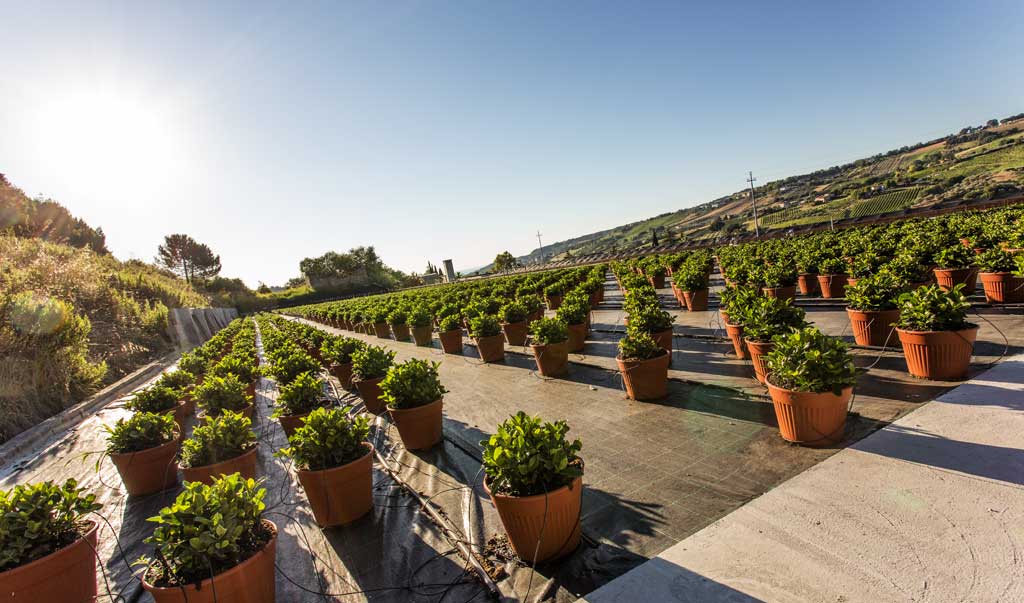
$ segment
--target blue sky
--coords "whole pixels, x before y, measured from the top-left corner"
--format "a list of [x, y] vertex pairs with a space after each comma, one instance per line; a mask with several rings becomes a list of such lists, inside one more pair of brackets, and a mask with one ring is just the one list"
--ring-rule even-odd
[[1019, 62], [1024, 2], [698, 2], [325, 2], [319, 3], [189, 2], [29, 2], [5, 6], [0, 55], [0, 171], [31, 195], [50, 195], [105, 232], [117, 257], [151, 259], [164, 234], [186, 231], [221, 254], [225, 275], [276, 284], [296, 275], [302, 257], [373, 244], [386, 262], [408, 272], [451, 257], [458, 268], [483, 265], [505, 248], [519, 255], [535, 248], [538, 228], [549, 243], [696, 204], [741, 189], [748, 169], [763, 183], [939, 136], [969, 124], [1024, 111], [1024, 85]]

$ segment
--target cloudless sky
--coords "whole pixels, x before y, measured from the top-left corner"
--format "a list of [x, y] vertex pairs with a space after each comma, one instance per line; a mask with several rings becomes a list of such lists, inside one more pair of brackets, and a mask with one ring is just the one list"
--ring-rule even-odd
[[118, 257], [151, 260], [164, 234], [183, 231], [208, 244], [223, 258], [223, 275], [276, 285], [297, 274], [301, 258], [372, 244], [387, 264], [410, 272], [451, 257], [459, 269], [481, 266], [506, 249], [519, 256], [535, 248], [538, 228], [548, 243], [679, 209], [742, 189], [749, 169], [762, 183], [863, 157], [1024, 111], [1021, 35], [1024, 1], [995, 2], [380, 2], [35, 2], [5, 3], [0, 41], [0, 171], [29, 194], [53, 197], [107, 234], [108, 245]]

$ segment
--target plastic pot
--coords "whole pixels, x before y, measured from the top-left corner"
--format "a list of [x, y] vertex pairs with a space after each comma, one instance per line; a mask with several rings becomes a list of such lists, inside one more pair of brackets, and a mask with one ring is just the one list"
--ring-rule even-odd
[[797, 281], [797, 285], [800, 293], [805, 296], [816, 295], [820, 293], [820, 289], [818, 279], [816, 273], [802, 273], [798, 275]]
[[399, 409], [389, 408], [388, 411], [399, 432], [404, 446], [411, 450], [424, 450], [432, 448], [441, 441], [443, 433], [443, 398], [425, 405], [412, 408]]
[[373, 507], [372, 488], [373, 446], [365, 442], [366, 454], [356, 460], [341, 466], [323, 470], [313, 471], [296, 470], [297, 477], [305, 492], [316, 522], [320, 527], [327, 527], [348, 524], [366, 515]]
[[391, 330], [396, 341], [405, 341], [409, 340], [410, 336], [410, 327], [406, 324], [402, 324], [400, 325], [391, 325]]
[[504, 358], [504, 334], [498, 334], [493, 336], [479, 337], [475, 339], [479, 355], [483, 361], [489, 363], [502, 361]]
[[848, 308], [846, 310], [851, 322], [852, 329], [856, 343], [863, 346], [873, 346], [880, 347], [887, 344], [891, 345], [895, 343], [895, 339], [891, 335], [893, 327], [891, 325], [899, 319], [900, 311], [896, 309], [873, 311], [865, 311]]
[[729, 337], [732, 342], [738, 359], [747, 359], [749, 356], [745, 344], [743, 336], [744, 329], [743, 325], [740, 325], [726, 322], [726, 330]]
[[952, 290], [957, 284], [965, 284], [964, 293], [968, 295], [972, 294], [975, 290], [977, 284], [978, 270], [972, 267], [954, 269], [934, 268], [933, 271], [936, 282], [943, 290], [948, 291]]
[[642, 360], [625, 360], [620, 357], [615, 358], [622, 375], [628, 398], [635, 400], [653, 400], [667, 397], [668, 366], [670, 358], [668, 354], [662, 354], [653, 358]]
[[97, 596], [97, 579], [95, 550], [97, 546], [97, 524], [89, 521], [90, 525], [85, 535], [72, 543], [50, 554], [23, 565], [0, 572], [0, 599], [6, 603], [94, 603]]
[[462, 329], [453, 329], [449, 331], [439, 333], [439, 337], [443, 351], [448, 354], [462, 354], [463, 349], [462, 336]]
[[352, 362], [346, 363], [334, 363], [330, 365], [329, 369], [332, 375], [336, 377], [344, 389], [351, 389], [353, 385], [352, 380]]
[[537, 370], [542, 376], [549, 377], [555, 377], [563, 375], [567, 372], [568, 360], [568, 341], [563, 342], [539, 345], [531, 345], [537, 365]]
[[902, 345], [909, 372], [912, 376], [933, 380], [961, 380], [967, 377], [974, 344], [977, 336], [978, 326], [956, 331], [909, 331], [897, 328], [897, 332]]
[[171, 441], [145, 450], [129, 453], [109, 453], [110, 459], [118, 471], [129, 495], [134, 496], [148, 495], [174, 487], [178, 482], [178, 465], [176, 458], [180, 443], [180, 435]]
[[563, 300], [563, 296], [560, 295], [556, 296], [546, 296], [546, 303], [548, 310], [554, 311], [560, 308]]
[[390, 339], [391, 332], [390, 327], [385, 321], [381, 323], [373, 323], [372, 326], [373, 333], [376, 337], [384, 339]]
[[290, 415], [284, 415], [277, 418], [287, 438], [289, 438], [304, 424], [305, 420], [309, 413], [302, 413], [304, 414]]
[[816, 393], [787, 390], [766, 382], [772, 400], [781, 435], [785, 440], [808, 446], [823, 446], [832, 445], [842, 441], [845, 435], [845, 426], [849, 400], [852, 395], [853, 387], [846, 387], [839, 396], [829, 392]]
[[1015, 303], [1024, 301], [1024, 279], [1014, 277], [1013, 273], [1005, 272], [991, 273], [983, 271], [980, 275], [986, 299], [991, 303]]
[[586, 337], [588, 329], [586, 323], [582, 323], [578, 324], [572, 324], [568, 325], [568, 352], [578, 352], [584, 349]]
[[663, 273], [662, 275], [652, 276], [648, 277], [648, 280], [655, 289], [663, 289], [665, 286], [665, 276]]
[[223, 475], [230, 475], [238, 472], [242, 477], [255, 479], [256, 475], [257, 455], [258, 446], [253, 446], [253, 448], [232, 459], [209, 465], [191, 468], [182, 468], [183, 477], [185, 481], [212, 484], [213, 480]]
[[767, 367], [766, 363], [767, 355], [774, 347], [774, 343], [770, 342], [759, 342], [744, 338], [744, 342], [753, 366], [755, 374], [755, 378], [762, 384], [766, 383]]
[[366, 408], [370, 412], [378, 414], [384, 410], [384, 403], [380, 400], [381, 390], [379, 386], [384, 377], [380, 377], [372, 379], [355, 380], [354, 382]]
[[821, 293], [823, 298], [828, 299], [845, 297], [845, 290], [848, 280], [847, 274], [827, 274], [825, 275], [818, 275], [817, 279]]
[[522, 321], [515, 323], [502, 323], [502, 329], [507, 343], [511, 346], [525, 346], [527, 341], [528, 325], [526, 321]]
[[708, 302], [709, 292], [706, 288], [694, 291], [682, 291], [683, 300], [688, 311], [693, 312], [700, 312], [708, 310]]
[[484, 486], [498, 513], [512, 547], [523, 563], [535, 564], [565, 556], [573, 552], [579, 544], [581, 532], [580, 523], [582, 500], [582, 479], [578, 476], [570, 485], [539, 495], [520, 497], [498, 494], [490, 489], [488, 480], [484, 479]]
[[412, 335], [416, 345], [422, 347], [431, 346], [433, 330], [430, 325], [425, 325], [412, 328]]

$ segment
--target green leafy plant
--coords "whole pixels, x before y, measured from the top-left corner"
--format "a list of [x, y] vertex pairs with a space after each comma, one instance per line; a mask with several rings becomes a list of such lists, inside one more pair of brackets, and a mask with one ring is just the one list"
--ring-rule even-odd
[[156, 547], [157, 559], [141, 558], [138, 563], [149, 565], [148, 579], [158, 586], [177, 586], [196, 583], [231, 569], [263, 548], [273, 535], [262, 521], [265, 491], [256, 480], [243, 478], [238, 473], [215, 479], [210, 486], [199, 482], [187, 483], [172, 505], [161, 509], [158, 515], [148, 520], [158, 525], [151, 536], [144, 541]]
[[498, 318], [492, 315], [484, 315], [472, 319], [470, 323], [470, 332], [474, 338], [497, 336], [502, 333]]
[[129, 419], [118, 419], [113, 427], [105, 424], [104, 429], [107, 433], [107, 452], [117, 454], [137, 452], [165, 444], [173, 440], [176, 436], [176, 424], [171, 414], [161, 414], [141, 412], [133, 414]]
[[662, 349], [648, 332], [630, 327], [627, 331], [626, 336], [621, 339], [619, 343], [619, 357], [624, 360], [637, 361], [650, 359], [665, 354], [666, 350]]
[[195, 382], [195, 376], [188, 372], [180, 368], [174, 371], [165, 373], [157, 380], [156, 385], [163, 386], [180, 392], [184, 392], [191, 388]]
[[196, 349], [195, 351], [183, 353], [180, 358], [178, 364], [178, 368], [194, 375], [198, 377], [204, 375], [208, 366], [207, 360], [200, 355]]
[[576, 299], [570, 300], [567, 298], [556, 312], [556, 317], [569, 325], [577, 325], [585, 323], [590, 312], [589, 302]]
[[1012, 272], [1016, 267], [1013, 254], [1004, 250], [994, 248], [987, 250], [976, 256], [975, 262], [981, 272], [990, 273]]
[[965, 319], [970, 305], [963, 293], [964, 284], [958, 284], [948, 292], [936, 285], [922, 286], [913, 291], [903, 293], [898, 299], [898, 306], [900, 310], [900, 317], [897, 326], [904, 330], [915, 331], [953, 331], [960, 330], [973, 326]]
[[709, 282], [709, 276], [705, 263], [694, 261], [686, 261], [677, 270], [673, 270], [672, 280], [676, 287], [682, 291], [693, 292], [708, 288]]
[[514, 300], [502, 306], [499, 310], [499, 317], [501, 322], [511, 324], [525, 321], [530, 311], [525, 304], [518, 300]]
[[845, 298], [850, 309], [861, 311], [877, 311], [895, 309], [897, 305], [897, 300], [907, 284], [890, 270], [882, 269], [876, 273], [859, 279], [855, 284], [847, 285], [845, 292]]
[[855, 384], [857, 372], [845, 343], [838, 339], [830, 337], [813, 327], [808, 327], [773, 339], [775, 345], [766, 358], [768, 381], [777, 387], [793, 391], [817, 393], [832, 392], [838, 396], [845, 388]]
[[291, 457], [300, 470], [317, 471], [342, 466], [358, 459], [365, 455], [368, 449], [364, 444], [368, 437], [370, 420], [366, 414], [350, 415], [351, 407], [343, 408], [319, 408], [312, 411], [306, 418], [304, 422], [289, 439], [290, 446], [279, 451], [276, 455], [280, 457]]
[[319, 363], [305, 352], [293, 347], [286, 352], [273, 357], [267, 371], [272, 376], [281, 384], [288, 384], [299, 375], [306, 372], [316, 372], [319, 368]]
[[396, 352], [387, 350], [378, 346], [367, 346], [352, 353], [353, 376], [358, 380], [369, 380], [384, 377], [393, 363]]
[[332, 363], [341, 364], [347, 364], [352, 362], [352, 356], [354, 352], [365, 347], [366, 344], [359, 340], [347, 337], [336, 337], [325, 340], [321, 346], [321, 354], [324, 359]]
[[258, 377], [257, 364], [253, 359], [242, 355], [230, 354], [217, 363], [210, 369], [209, 374], [218, 377], [225, 377], [230, 375], [234, 375], [242, 382], [247, 384], [252, 382]]
[[493, 492], [514, 496], [530, 496], [552, 491], [572, 483], [583, 471], [583, 463], [578, 454], [583, 446], [579, 439], [570, 441], [565, 437], [570, 428], [565, 421], [545, 422], [539, 417], [530, 416], [520, 411], [498, 426], [496, 433], [480, 443], [483, 448], [482, 460], [489, 487]]
[[542, 299], [536, 295], [525, 295], [516, 299], [527, 308], [528, 316], [542, 311], [543, 305]]
[[430, 313], [424, 306], [418, 304], [410, 313], [408, 319], [409, 324], [413, 327], [425, 327], [430, 326], [432, 321]]
[[445, 333], [456, 330], [461, 330], [461, 317], [458, 315], [449, 315], [442, 318], [439, 323], [439, 332]]
[[848, 265], [842, 258], [832, 257], [827, 257], [820, 259], [818, 266], [820, 275], [833, 275], [846, 274], [848, 270]]
[[251, 428], [251, 420], [239, 413], [225, 411], [216, 417], [204, 417], [201, 422], [193, 431], [192, 435], [183, 442], [181, 454], [181, 466], [186, 468], [207, 466], [235, 458], [247, 452], [256, 446], [256, 437]]
[[21, 484], [8, 491], [0, 491], [0, 573], [35, 561], [73, 543], [87, 532], [86, 515], [101, 508], [95, 501], [95, 496], [78, 487], [76, 480], [70, 478], [60, 486], [51, 481], [32, 484]]
[[657, 302], [651, 303], [642, 303], [628, 309], [629, 321], [629, 326], [644, 330], [650, 333], [658, 333], [672, 328], [675, 317], [669, 313], [661, 309]]
[[303, 373], [290, 383], [279, 388], [279, 394], [272, 414], [273, 418], [306, 414], [313, 410], [329, 403], [329, 399], [323, 394], [323, 380], [312, 373]]
[[140, 412], [161, 413], [173, 410], [179, 402], [181, 395], [179, 391], [165, 385], [154, 385], [136, 393], [126, 404], [126, 408], [134, 412]]
[[560, 319], [554, 318], [543, 318], [530, 324], [530, 332], [532, 339], [534, 345], [544, 345], [561, 343], [568, 340], [568, 329], [566, 323]]
[[545, 287], [544, 293], [547, 298], [558, 297], [563, 295], [565, 291], [565, 287], [562, 283], [558, 282]]
[[775, 336], [786, 334], [802, 328], [806, 325], [804, 310], [791, 304], [789, 300], [759, 296], [752, 299], [750, 304], [746, 306], [739, 317], [744, 327], [744, 336], [752, 341], [761, 342], [770, 342]]
[[193, 394], [198, 404], [209, 416], [215, 416], [225, 411], [240, 411], [252, 404], [253, 400], [245, 392], [246, 385], [233, 373], [223, 377], [208, 376], [201, 385], [196, 387]]
[[408, 320], [408, 314], [404, 309], [398, 308], [388, 314], [387, 321], [388, 325], [397, 326], [406, 325]]
[[379, 386], [381, 390], [381, 398], [390, 408], [401, 409], [413, 408], [431, 403], [439, 399], [448, 391], [441, 385], [438, 370], [439, 363], [430, 362], [423, 360], [411, 359], [391, 368]]
[[775, 263], [766, 265], [760, 270], [759, 275], [762, 283], [765, 287], [772, 288], [789, 287], [795, 285], [797, 278], [797, 271], [794, 265], [783, 263]]
[[940, 250], [934, 255], [933, 260], [938, 268], [947, 269], [957, 269], [969, 267], [973, 265], [977, 255], [970, 249], [959, 243], [945, 247]]

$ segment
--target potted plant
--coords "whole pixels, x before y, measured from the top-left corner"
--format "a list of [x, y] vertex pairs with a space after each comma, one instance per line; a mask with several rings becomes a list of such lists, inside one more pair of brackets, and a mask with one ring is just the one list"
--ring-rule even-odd
[[584, 465], [579, 453], [582, 447], [580, 440], [569, 441], [566, 437], [569, 427], [565, 421], [547, 422], [520, 411], [498, 426], [496, 433], [481, 442], [483, 449], [484, 486], [498, 513], [512, 547], [522, 562], [533, 565], [572, 553], [579, 544]]
[[774, 263], [764, 266], [760, 273], [763, 285], [762, 292], [766, 297], [787, 300], [795, 299], [796, 293], [797, 271], [794, 266], [782, 263]]
[[149, 519], [158, 526], [145, 542], [155, 546], [155, 559], [141, 557], [137, 563], [146, 567], [141, 576], [142, 586], [159, 603], [273, 603], [275, 590], [275, 566], [277, 530], [273, 523], [263, 518], [265, 489], [255, 480], [234, 473], [206, 484], [198, 482], [187, 483], [172, 505], [162, 509], [157, 516]]
[[526, 295], [516, 299], [520, 302], [527, 308], [527, 320], [529, 324], [544, 317], [543, 303], [539, 296], [535, 295]]
[[563, 375], [567, 372], [568, 354], [568, 328], [564, 322], [556, 318], [543, 318], [534, 322], [530, 326], [532, 340], [531, 347], [535, 357], [538, 372], [544, 377], [554, 377]]
[[962, 293], [963, 285], [958, 285], [948, 292], [935, 285], [930, 285], [902, 294], [898, 300], [900, 316], [896, 325], [910, 374], [916, 377], [937, 380], [958, 380], [966, 377], [978, 328], [966, 320], [966, 312], [970, 305]]
[[544, 292], [546, 299], [546, 304], [548, 309], [556, 312], [561, 305], [563, 296], [565, 289], [564, 285], [560, 282], [549, 285], [545, 288]]
[[882, 347], [888, 345], [893, 331], [892, 325], [899, 319], [899, 310], [897, 306], [897, 299], [905, 287], [905, 282], [890, 271], [883, 269], [875, 274], [859, 279], [857, 283], [846, 287], [845, 295], [847, 303], [846, 311], [850, 319], [855, 341], [858, 345]]
[[314, 358], [294, 345], [284, 346], [280, 352], [271, 354], [269, 363], [264, 372], [271, 376], [281, 385], [290, 383], [300, 374], [308, 372], [318, 372], [320, 365]]
[[977, 255], [976, 260], [986, 298], [991, 303], [1012, 303], [1024, 301], [1024, 282], [1012, 274], [1015, 269], [1014, 254], [1000, 249], [990, 249]]
[[182, 420], [186, 417], [192, 415], [195, 411], [195, 403], [192, 394], [195, 385], [196, 379], [194, 375], [180, 368], [179, 369], [163, 373], [160, 378], [156, 381], [155, 385], [166, 387], [176, 391], [179, 399], [179, 403], [182, 407], [179, 412], [176, 408], [176, 413], [180, 412]]
[[107, 434], [107, 445], [106, 452], [117, 469], [130, 496], [140, 496], [155, 493], [175, 486], [178, 482], [176, 458], [180, 441], [179, 432], [172, 415], [140, 412], [127, 419], [118, 419], [113, 427], [105, 426]]
[[588, 329], [587, 322], [589, 315], [589, 303], [588, 299], [583, 299], [564, 297], [562, 304], [556, 312], [556, 318], [560, 319], [567, 325], [568, 333], [568, 352], [578, 352], [584, 349]]
[[393, 363], [396, 352], [375, 346], [366, 346], [352, 353], [353, 365], [353, 379], [366, 408], [372, 413], [380, 413], [384, 408], [384, 404], [380, 399], [381, 391], [379, 385], [385, 377]]
[[279, 392], [271, 418], [278, 418], [287, 438], [291, 436], [313, 410], [330, 404], [330, 399], [324, 395], [323, 386], [323, 380], [311, 373], [302, 373], [291, 383], [280, 387]]
[[689, 312], [707, 311], [708, 305], [709, 277], [705, 264], [696, 262], [688, 261], [682, 264], [679, 269], [673, 273], [673, 286], [679, 289], [685, 306]]
[[520, 300], [514, 300], [502, 306], [499, 310], [499, 317], [501, 321], [501, 327], [507, 342], [510, 346], [525, 346], [528, 333], [528, 327], [527, 320], [529, 313], [529, 309]]
[[667, 271], [666, 267], [656, 260], [646, 266], [644, 271], [650, 283], [656, 290], [664, 288]]
[[964, 290], [969, 294], [975, 290], [977, 281], [978, 270], [975, 265], [976, 255], [973, 251], [958, 243], [944, 248], [937, 252], [933, 258], [936, 266], [933, 270], [937, 284], [946, 291], [951, 290], [958, 284], [965, 284]]
[[325, 340], [321, 347], [321, 355], [328, 364], [329, 370], [338, 380], [342, 387], [346, 389], [352, 389], [353, 364], [352, 355], [358, 350], [364, 348], [366, 344], [359, 340], [348, 337], [333, 337]]
[[438, 372], [439, 364], [417, 359], [411, 359], [391, 368], [380, 385], [382, 398], [387, 405], [389, 414], [398, 429], [405, 448], [412, 450], [422, 450], [431, 448], [442, 439], [442, 418], [443, 396], [447, 391], [440, 383]]
[[749, 357], [743, 338], [744, 328], [740, 318], [745, 307], [754, 302], [758, 295], [756, 288], [745, 286], [731, 286], [724, 288], [720, 294], [720, 314], [725, 323], [726, 332], [732, 343], [738, 359], [745, 359]]
[[324, 527], [348, 524], [368, 513], [373, 508], [372, 489], [372, 461], [373, 447], [367, 440], [369, 429], [369, 418], [366, 414], [350, 415], [351, 408], [317, 408], [310, 413], [302, 426], [289, 436], [289, 447], [278, 451], [277, 456], [293, 458], [297, 476], [305, 492], [317, 524]]
[[810, 446], [819, 446], [835, 444], [844, 438], [847, 410], [856, 379], [857, 371], [845, 345], [840, 339], [828, 337], [812, 326], [776, 338], [774, 347], [767, 357], [767, 384], [779, 425], [781, 436], [788, 441]]
[[409, 318], [409, 322], [412, 327], [412, 334], [416, 345], [422, 347], [427, 347], [431, 345], [433, 329], [431, 322], [431, 316], [427, 309], [422, 306], [417, 306], [411, 312]]
[[194, 402], [183, 401], [181, 391], [158, 383], [137, 392], [125, 404], [126, 408], [134, 412], [142, 412], [166, 414], [171, 414], [178, 426], [179, 432], [183, 431], [187, 417], [191, 414], [188, 409], [194, 408]]
[[0, 491], [0, 592], [4, 601], [23, 603], [47, 602], [74, 603], [94, 603], [97, 599], [96, 551], [97, 547], [97, 523], [86, 519], [87, 515], [101, 508], [95, 501], [95, 496], [82, 490], [73, 478], [60, 485], [50, 481], [33, 484], [21, 484], [8, 491]]
[[449, 315], [441, 319], [439, 327], [439, 332], [438, 336], [444, 353], [451, 354], [461, 354], [463, 350], [461, 317], [458, 315]]
[[667, 394], [667, 388], [669, 360], [668, 355], [647, 332], [631, 327], [619, 343], [619, 353], [616, 359], [629, 398], [635, 400], [650, 400], [664, 398]]
[[408, 319], [408, 315], [404, 309], [398, 308], [393, 311], [388, 315], [387, 322], [396, 341], [407, 341], [410, 337], [410, 330], [407, 323]]
[[372, 330], [376, 337], [383, 339], [390, 339], [390, 329], [387, 320], [390, 313], [386, 307], [379, 305], [370, 312], [369, 319], [372, 325]]
[[796, 260], [797, 266], [797, 283], [800, 295], [809, 296], [820, 294], [820, 288], [818, 280], [817, 251], [815, 247], [811, 244], [805, 242], [798, 248]]
[[676, 317], [661, 309], [656, 299], [642, 297], [635, 293], [631, 293], [624, 304], [624, 308], [628, 315], [628, 324], [649, 333], [654, 339], [671, 357], [673, 346], [673, 334], [672, 325]]
[[742, 317], [744, 329], [744, 341], [754, 368], [756, 379], [761, 383], [765, 383], [766, 373], [766, 356], [774, 347], [773, 338], [804, 328], [806, 324], [804, 310], [791, 304], [789, 299], [766, 297], [756, 297], [751, 300], [751, 304], [745, 308]]
[[257, 440], [251, 428], [251, 421], [242, 414], [226, 410], [217, 416], [206, 416], [194, 429], [191, 436], [182, 443], [180, 463], [185, 481], [190, 482], [198, 481], [209, 484], [217, 477], [223, 474], [241, 473], [245, 477], [254, 478], [256, 473], [257, 451]]
[[245, 386], [235, 375], [229, 373], [226, 377], [208, 376], [201, 385], [197, 386], [194, 393], [197, 403], [207, 416], [217, 416], [225, 411], [231, 411], [238, 412], [250, 420], [253, 418], [254, 410], [253, 399], [246, 395]]
[[847, 283], [848, 277], [846, 273], [847, 269], [847, 264], [843, 259], [835, 257], [827, 257], [820, 260], [818, 280], [820, 290], [823, 298], [828, 299], [837, 298], [841, 298], [845, 296], [845, 287]]
[[199, 353], [198, 348], [190, 352], [185, 352], [180, 357], [177, 366], [179, 370], [183, 370], [195, 376], [196, 383], [201, 383], [208, 368], [207, 360]]
[[491, 315], [484, 315], [472, 319], [470, 326], [470, 331], [475, 341], [479, 353], [482, 360], [487, 363], [500, 361], [504, 359], [504, 337], [497, 318]]
[[254, 397], [259, 377], [258, 365], [253, 359], [239, 354], [229, 354], [213, 366], [209, 372], [208, 376], [223, 377], [234, 376], [244, 385], [246, 393], [250, 398]]

